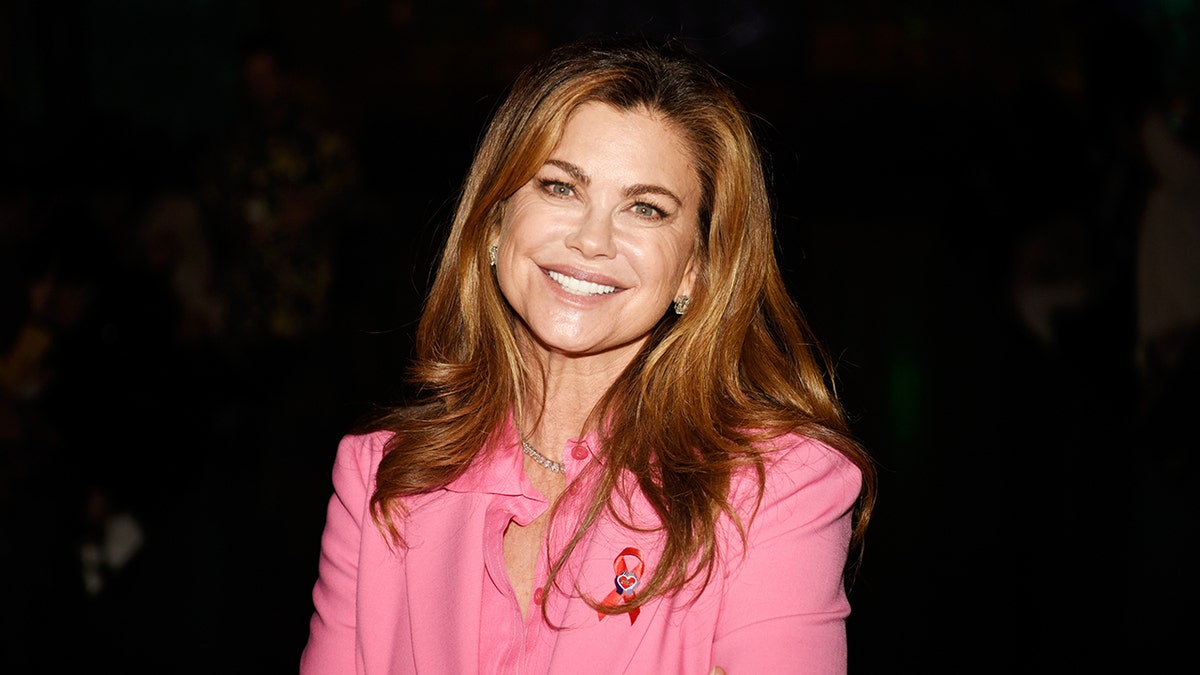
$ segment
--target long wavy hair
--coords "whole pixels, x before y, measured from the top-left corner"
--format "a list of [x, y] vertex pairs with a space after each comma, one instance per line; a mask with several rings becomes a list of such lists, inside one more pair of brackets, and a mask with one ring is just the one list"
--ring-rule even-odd
[[696, 259], [698, 272], [687, 314], [665, 313], [640, 351], [591, 412], [587, 428], [598, 432], [606, 459], [594, 491], [584, 495], [582, 516], [566, 549], [554, 553], [547, 591], [590, 525], [605, 513], [634, 528], [619, 508], [636, 489], [653, 509], [665, 543], [654, 575], [643, 585], [635, 601], [601, 611], [626, 612], [660, 595], [676, 593], [699, 576], [706, 584], [718, 563], [718, 522], [728, 517], [744, 536], [744, 527], [729, 500], [733, 472], [754, 471], [761, 492], [765, 479], [764, 442], [793, 431], [828, 443], [861, 469], [864, 481], [856, 506], [845, 582], [849, 585], [861, 559], [863, 537], [875, 498], [875, 471], [869, 455], [853, 437], [836, 394], [831, 363], [787, 291], [776, 260], [772, 209], [762, 155], [749, 116], [724, 77], [680, 42], [607, 37], [587, 39], [556, 48], [520, 74], [489, 122], [467, 176], [419, 325], [410, 377], [414, 398], [375, 420], [373, 427], [395, 430], [379, 469], [371, 509], [378, 524], [396, 545], [402, 545], [403, 498], [442, 487], [462, 474], [503, 427], [537, 373], [528, 373], [518, 347], [517, 320], [500, 292], [486, 253], [499, 227], [507, 199], [535, 175], [557, 145], [570, 114], [584, 102], [601, 102], [621, 110], [651, 113], [680, 133], [690, 150], [701, 188]]

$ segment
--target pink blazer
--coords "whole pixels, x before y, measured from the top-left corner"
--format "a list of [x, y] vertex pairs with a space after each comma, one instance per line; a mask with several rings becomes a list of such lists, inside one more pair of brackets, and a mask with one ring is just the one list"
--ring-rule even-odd
[[[394, 673], [589, 673], [706, 674], [717, 664], [729, 673], [846, 673], [847, 665], [845, 621], [850, 610], [842, 581], [851, 525], [850, 514], [862, 482], [859, 470], [839, 453], [813, 439], [792, 435], [778, 439], [768, 461], [766, 493], [749, 527], [746, 549], [729, 523], [722, 533], [723, 561], [702, 593], [698, 582], [677, 596], [655, 599], [633, 615], [601, 616], [580, 597], [621, 602], [620, 585], [635, 587], [651, 575], [663, 547], [655, 532], [630, 532], [606, 516], [593, 526], [560, 576], [560, 587], [543, 597], [539, 590], [527, 616], [522, 616], [504, 568], [502, 538], [507, 522], [529, 523], [549, 506], [524, 475], [517, 437], [511, 423], [499, 442], [485, 451], [467, 473], [446, 487], [411, 499], [402, 530], [408, 547], [393, 551], [369, 515], [369, 501], [386, 433], [345, 437], [339, 445], [313, 600], [315, 609], [300, 665], [301, 675], [378, 675]], [[600, 460], [594, 435], [570, 444], [565, 455], [568, 480], [589, 481], [589, 465]], [[734, 481], [734, 500], [744, 521], [753, 513], [755, 480], [741, 475]], [[570, 516], [547, 533], [550, 549], [560, 548], [572, 531]], [[549, 563], [544, 552], [539, 558], [534, 588], [546, 578]], [[649, 512], [647, 506], [634, 500], [632, 517]], [[543, 604], [555, 628], [542, 620]]]

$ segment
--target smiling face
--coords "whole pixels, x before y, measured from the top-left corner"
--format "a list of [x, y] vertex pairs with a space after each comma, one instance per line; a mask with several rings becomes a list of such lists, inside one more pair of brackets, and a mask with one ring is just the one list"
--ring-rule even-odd
[[560, 142], [537, 173], [507, 201], [498, 239], [497, 275], [502, 293], [522, 320], [535, 347], [548, 353], [572, 356], [598, 356], [624, 366], [634, 355], [677, 296], [689, 294], [694, 278], [693, 255], [697, 235], [700, 187], [680, 134], [645, 111], [623, 111], [595, 102], [581, 105], [569, 117]]

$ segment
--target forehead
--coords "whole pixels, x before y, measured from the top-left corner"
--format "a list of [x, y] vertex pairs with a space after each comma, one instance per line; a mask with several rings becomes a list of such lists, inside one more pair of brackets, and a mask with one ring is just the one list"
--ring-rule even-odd
[[593, 166], [581, 165], [588, 172], [609, 169], [661, 175], [686, 184], [676, 186], [681, 190], [694, 187], [697, 181], [692, 152], [683, 134], [661, 115], [644, 108], [624, 110], [600, 102], [588, 102], [577, 107], [568, 117], [559, 140], [551, 154], [551, 158], [561, 158], [576, 163], [587, 162]]

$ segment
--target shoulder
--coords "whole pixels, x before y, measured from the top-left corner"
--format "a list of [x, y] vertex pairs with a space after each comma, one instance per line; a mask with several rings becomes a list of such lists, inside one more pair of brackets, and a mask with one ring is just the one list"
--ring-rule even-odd
[[386, 445], [394, 434], [389, 431], [377, 431], [368, 433], [354, 433], [343, 436], [338, 445], [335, 463], [335, 474], [346, 475], [357, 475], [365, 484], [372, 481], [384, 454]]
[[862, 485], [862, 473], [858, 466], [838, 450], [819, 440], [796, 433], [788, 433], [767, 441], [763, 448], [765, 476], [760, 503], [757, 477], [752, 470], [738, 474], [731, 491], [739, 501], [748, 499], [757, 503], [758, 512], [781, 508], [794, 516], [801, 510], [809, 519], [821, 519], [843, 515], [851, 510], [860, 493]]
[[831, 474], [842, 475], [848, 473], [856, 480], [861, 480], [861, 471], [850, 459], [836, 449], [824, 442], [808, 436], [793, 432], [779, 436], [767, 442], [764, 447], [764, 455], [769, 473], [784, 473], [814, 478]]

